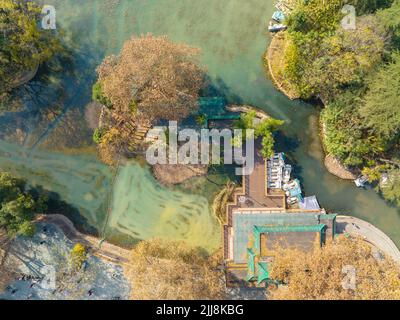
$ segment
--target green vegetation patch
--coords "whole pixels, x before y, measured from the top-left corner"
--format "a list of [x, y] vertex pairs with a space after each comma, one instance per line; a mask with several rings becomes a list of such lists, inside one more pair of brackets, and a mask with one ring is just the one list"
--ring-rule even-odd
[[35, 192], [31, 191], [24, 180], [13, 177], [11, 174], [4, 172], [0, 172], [0, 228], [4, 229], [10, 237], [18, 235], [29, 236], [33, 236], [35, 229], [33, 222], [32, 222], [36, 214], [44, 212], [47, 208], [46, 204], [47, 198], [44, 196], [35, 194]]
[[[320, 98], [326, 106], [322, 113], [321, 120], [323, 125], [324, 141], [327, 152], [342, 162], [346, 167], [371, 174], [370, 181], [378, 181], [382, 173], [392, 170], [398, 173], [400, 166], [394, 159], [398, 154], [400, 131], [400, 112], [398, 106], [400, 87], [400, 57], [399, 52], [400, 18], [400, 0], [378, 1], [374, 0], [353, 2], [357, 12], [356, 29], [346, 30], [341, 24], [343, 17], [342, 8], [348, 1], [336, 0], [327, 1], [318, 0], [300, 1], [287, 19], [288, 29], [285, 35], [285, 45], [283, 46], [284, 66], [280, 71], [281, 75], [298, 94], [303, 99]], [[381, 192], [388, 200], [400, 203], [400, 191], [397, 195], [397, 189], [389, 186]], [[392, 182], [398, 174], [391, 172]]]

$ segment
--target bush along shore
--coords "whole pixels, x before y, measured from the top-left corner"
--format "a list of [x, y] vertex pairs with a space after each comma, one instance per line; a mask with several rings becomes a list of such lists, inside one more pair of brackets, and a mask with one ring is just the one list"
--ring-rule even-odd
[[320, 100], [325, 106], [321, 114], [322, 138], [325, 150], [328, 156], [325, 162], [330, 172], [342, 178], [351, 179], [360, 174], [364, 174], [385, 198], [396, 205], [400, 205], [400, 157], [399, 153], [400, 123], [400, 110], [398, 106], [398, 92], [400, 92], [400, 55], [398, 51], [400, 47], [400, 0], [395, 0], [364, 2], [355, 4], [356, 13], [355, 28], [347, 28], [341, 23], [346, 14], [341, 13], [346, 1], [332, 0], [327, 4], [319, 0], [312, 0], [305, 2], [299, 2], [285, 17], [286, 30], [275, 35], [265, 57], [265, 63], [271, 74], [277, 87], [291, 99]]

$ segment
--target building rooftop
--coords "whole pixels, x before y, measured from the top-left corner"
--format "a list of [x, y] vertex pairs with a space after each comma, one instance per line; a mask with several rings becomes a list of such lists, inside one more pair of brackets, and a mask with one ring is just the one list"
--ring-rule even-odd
[[[293, 232], [298, 233], [303, 232], [309, 228], [318, 227], [327, 219], [335, 217], [334, 215], [322, 215], [316, 212], [310, 213], [273, 213], [251, 212], [234, 212], [232, 216], [233, 220], [232, 230], [233, 244], [233, 261], [236, 263], [246, 263], [247, 259], [247, 252], [249, 241], [254, 235], [254, 228], [256, 227], [262, 229], [269, 230], [268, 228], [277, 232], [280, 230], [284, 230], [284, 232]], [[297, 237], [292, 237], [294, 242]]]

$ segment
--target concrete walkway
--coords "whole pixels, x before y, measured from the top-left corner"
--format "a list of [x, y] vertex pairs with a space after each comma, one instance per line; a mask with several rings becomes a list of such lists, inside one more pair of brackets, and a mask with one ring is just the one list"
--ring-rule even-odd
[[367, 222], [357, 218], [349, 216], [337, 216], [337, 233], [347, 233], [353, 236], [359, 236], [369, 243], [373, 245], [386, 255], [391, 257], [395, 262], [400, 263], [400, 252], [395, 244], [387, 235], [377, 228], [371, 224]]

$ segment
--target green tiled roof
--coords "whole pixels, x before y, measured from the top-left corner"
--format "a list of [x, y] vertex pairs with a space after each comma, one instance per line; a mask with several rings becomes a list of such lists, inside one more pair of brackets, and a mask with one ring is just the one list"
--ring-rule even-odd
[[256, 256], [252, 250], [253, 249], [249, 249], [247, 250], [248, 258], [248, 272], [247, 281], [252, 281], [255, 276], [256, 271], [255, 268], [255, 260]]
[[259, 285], [263, 282], [268, 280], [269, 279], [268, 264], [269, 263], [263, 262], [259, 262], [258, 265], [258, 285]]
[[337, 214], [327, 214], [325, 215], [321, 215], [320, 218], [322, 220], [333, 220], [337, 218]]
[[303, 226], [255, 226], [254, 229], [254, 235], [264, 233], [273, 233], [294, 232], [321, 232], [325, 226], [324, 224], [317, 224], [319, 225]]
[[324, 224], [317, 224], [319, 225], [303, 226], [278, 226], [274, 227], [264, 226], [254, 226], [254, 232], [253, 232], [255, 243], [255, 248], [258, 253], [260, 250], [260, 244], [261, 240], [260, 238], [261, 234], [275, 233], [279, 233], [300, 232], [298, 233], [305, 232], [316, 232], [321, 233], [324, 229], [327, 226]]
[[[317, 226], [317, 227], [325, 221], [331, 220], [335, 220], [336, 215], [328, 215], [316, 213], [257, 213], [253, 214], [233, 214], [233, 230], [234, 236], [233, 255], [235, 263], [247, 263], [247, 250], [250, 237], [254, 234], [254, 227], [258, 226], [275, 227], [279, 228], [286, 227], [298, 227], [303, 228], [309, 226]], [[291, 229], [295, 231], [300, 229]]]

